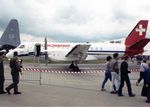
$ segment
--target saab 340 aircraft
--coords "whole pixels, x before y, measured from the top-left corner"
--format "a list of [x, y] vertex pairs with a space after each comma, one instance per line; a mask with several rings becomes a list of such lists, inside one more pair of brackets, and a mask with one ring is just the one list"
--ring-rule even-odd
[[12, 57], [14, 52], [18, 52], [18, 55], [23, 56], [35, 55], [35, 47], [38, 46], [39, 46], [40, 54], [43, 55], [46, 53], [47, 53], [48, 58], [53, 61], [76, 61], [91, 60], [95, 60], [103, 58], [103, 59], [107, 57], [105, 56], [111, 55], [115, 53], [118, 53], [120, 57], [125, 55], [129, 56], [133, 56], [138, 54], [142, 54], [144, 52], [144, 48], [146, 44], [150, 41], [150, 39], [146, 38], [145, 39], [148, 24], [148, 20], [140, 20], [127, 37], [125, 41], [125, 44], [113, 43], [47, 43], [47, 41], [44, 42], [46, 43], [31, 43], [33, 42], [27, 43], [23, 43], [13, 50], [12, 50], [6, 55], [9, 59], [10, 58]]
[[20, 45], [20, 37], [19, 28], [18, 21], [16, 19], [12, 19], [12, 21], [11, 19], [7, 27], [1, 37], [0, 42], [0, 50], [6, 50], [8, 52], [9, 49], [13, 49]]

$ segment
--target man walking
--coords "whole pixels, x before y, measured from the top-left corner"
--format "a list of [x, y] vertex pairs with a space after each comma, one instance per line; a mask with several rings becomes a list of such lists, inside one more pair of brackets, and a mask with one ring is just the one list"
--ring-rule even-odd
[[14, 94], [20, 94], [22, 93], [18, 91], [19, 76], [19, 72], [21, 72], [21, 70], [18, 58], [18, 53], [16, 52], [14, 52], [14, 56], [10, 61], [11, 75], [12, 75], [13, 83], [9, 85], [6, 89], [7, 93], [10, 94], [11, 94], [10, 91], [13, 87], [14, 89]]
[[120, 74], [121, 78], [121, 82], [118, 92], [118, 96], [123, 96], [122, 91], [123, 86], [124, 88], [124, 82], [126, 82], [128, 90], [128, 93], [130, 97], [134, 97], [136, 95], [132, 93], [131, 83], [130, 82], [129, 78], [128, 73], [130, 73], [130, 71], [128, 71], [128, 65], [127, 60], [128, 62], [128, 57], [126, 57], [128, 56], [124, 57], [124, 60], [121, 64], [120, 71], [121, 69]]
[[137, 87], [138, 85], [143, 78], [144, 80], [144, 73], [145, 69], [149, 68], [148, 64], [147, 64], [146, 60], [143, 60], [143, 63], [141, 63], [140, 68], [140, 76], [137, 82], [136, 83]]
[[102, 84], [101, 89], [101, 91], [105, 91], [105, 85], [108, 79], [111, 81], [111, 68], [110, 64], [111, 66], [111, 61], [112, 57], [111, 56], [107, 56], [106, 61], [107, 61], [105, 67], [105, 77]]
[[114, 59], [111, 64], [111, 71], [112, 81], [111, 92], [109, 93], [113, 94], [117, 93], [117, 92], [119, 88], [119, 82], [120, 84], [119, 79], [119, 68], [118, 61], [119, 57], [118, 59], [119, 54], [118, 53], [114, 53], [113, 56]]
[[0, 52], [0, 94], [5, 94], [6, 92], [4, 90], [4, 83], [5, 79], [4, 74], [4, 66], [3, 62], [4, 52]]
[[[149, 66], [148, 68], [145, 68], [144, 73], [144, 86], [142, 87], [146, 86], [148, 89], [147, 93], [145, 92], [147, 94], [147, 98], [146, 103], [150, 103], [150, 67], [150, 63], [148, 64]], [[142, 89], [142, 91], [143, 91], [143, 90]]]

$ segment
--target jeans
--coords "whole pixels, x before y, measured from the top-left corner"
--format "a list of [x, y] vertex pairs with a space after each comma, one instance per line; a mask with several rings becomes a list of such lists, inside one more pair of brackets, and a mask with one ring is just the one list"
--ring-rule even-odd
[[[111, 72], [111, 75], [112, 75], [112, 86], [111, 86], [111, 91], [118, 91], [120, 84], [119, 74], [116, 73], [116, 72]], [[114, 87], [116, 87], [114, 88]], [[116, 88], [116, 89], [115, 89]]]
[[111, 81], [112, 80], [111, 77], [111, 73], [105, 73], [105, 77], [103, 81], [102, 86], [101, 88], [104, 89], [104, 87], [108, 79]]

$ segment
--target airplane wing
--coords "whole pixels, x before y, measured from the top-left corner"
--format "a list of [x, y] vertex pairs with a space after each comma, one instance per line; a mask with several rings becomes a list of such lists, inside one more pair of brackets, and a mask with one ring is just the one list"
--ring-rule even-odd
[[68, 55], [67, 53], [66, 57], [72, 57], [79, 58], [80, 62], [81, 60], [85, 60], [85, 59], [87, 56], [88, 48], [89, 50], [90, 46], [89, 44], [79, 44], [77, 45], [73, 48], [72, 49], [69, 53], [68, 51]]

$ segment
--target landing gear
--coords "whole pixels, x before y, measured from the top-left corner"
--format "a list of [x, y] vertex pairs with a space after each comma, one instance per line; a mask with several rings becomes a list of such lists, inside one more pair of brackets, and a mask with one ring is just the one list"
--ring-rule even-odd
[[74, 71], [80, 71], [79, 66], [78, 68], [77, 63], [74, 64], [73, 60], [69, 67], [69, 69], [72, 69]]

